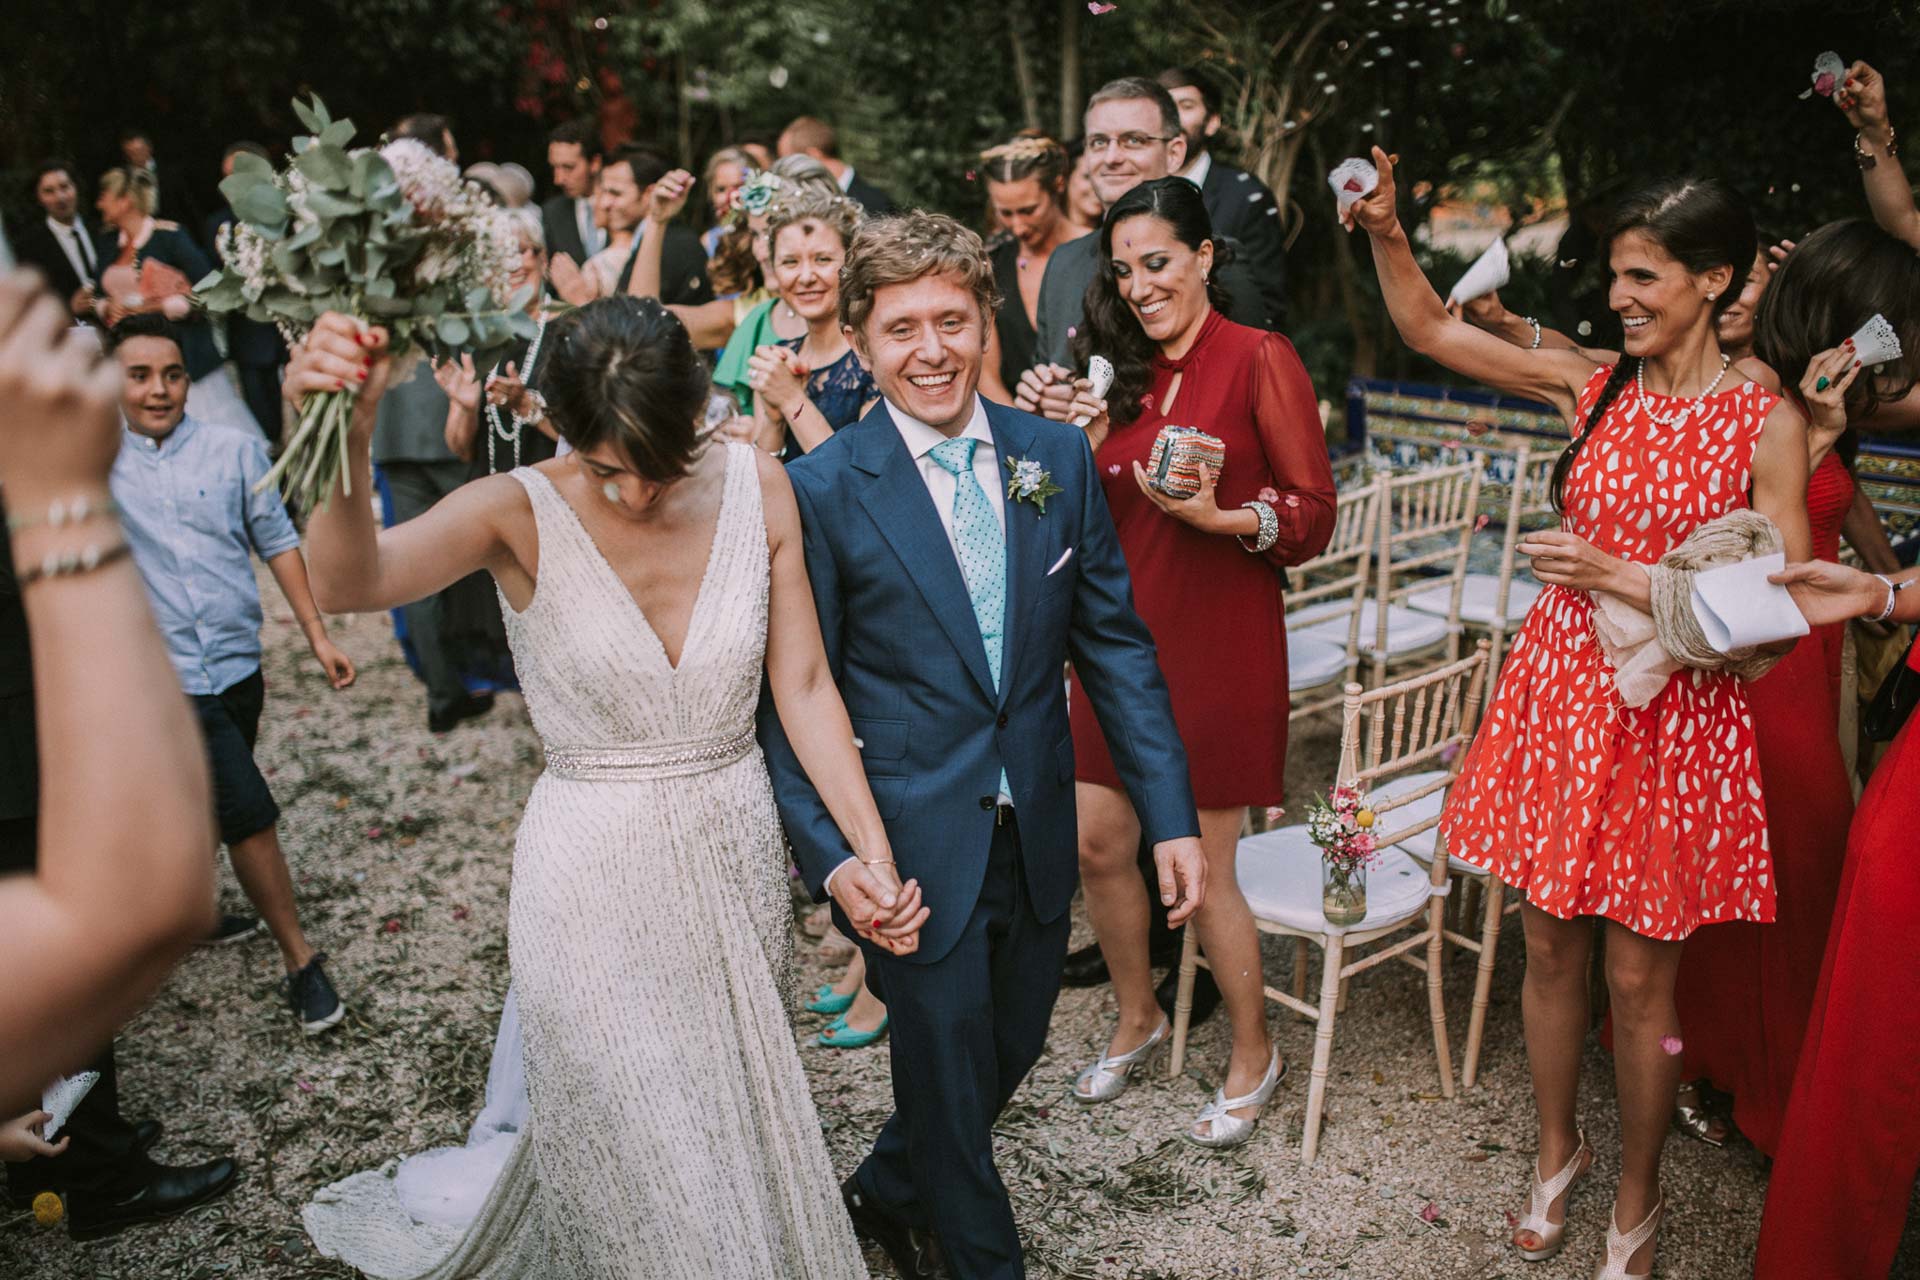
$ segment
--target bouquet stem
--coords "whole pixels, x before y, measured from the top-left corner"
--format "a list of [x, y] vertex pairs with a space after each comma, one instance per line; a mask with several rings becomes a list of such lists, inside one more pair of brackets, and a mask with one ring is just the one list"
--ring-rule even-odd
[[325, 504], [331, 497], [337, 480], [347, 496], [351, 496], [351, 473], [348, 441], [353, 413], [354, 393], [343, 390], [310, 394], [302, 400], [298, 427], [275, 464], [256, 487], [259, 492], [289, 476], [287, 498], [301, 510], [310, 512]]

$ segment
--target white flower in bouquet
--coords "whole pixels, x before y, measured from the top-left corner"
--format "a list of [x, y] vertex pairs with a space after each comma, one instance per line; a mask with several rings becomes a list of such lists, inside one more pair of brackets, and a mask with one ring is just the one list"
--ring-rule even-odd
[[[313, 135], [295, 138], [293, 160], [279, 173], [264, 159], [241, 153], [221, 187], [237, 217], [223, 244], [224, 266], [197, 284], [195, 299], [213, 314], [237, 313], [277, 326], [291, 344], [303, 339], [321, 314], [333, 310], [388, 329], [390, 350], [399, 361], [422, 353], [444, 359], [470, 353], [482, 373], [496, 365], [516, 338], [531, 338], [533, 325], [508, 281], [518, 262], [518, 241], [510, 220], [447, 161], [413, 139], [348, 151], [354, 128], [349, 120], [332, 120], [318, 98], [292, 107]], [[354, 389], [307, 396], [297, 429], [262, 486], [289, 476], [289, 494], [309, 510], [328, 499], [337, 483], [348, 484], [344, 465]]]

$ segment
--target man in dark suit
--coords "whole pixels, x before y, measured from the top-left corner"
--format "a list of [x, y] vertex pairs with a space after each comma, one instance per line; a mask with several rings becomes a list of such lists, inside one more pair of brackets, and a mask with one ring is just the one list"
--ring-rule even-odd
[[891, 213], [897, 206], [888, 194], [859, 176], [853, 167], [839, 157], [836, 130], [824, 121], [810, 116], [800, 116], [790, 123], [779, 137], [777, 147], [780, 157], [796, 154], [805, 154], [820, 162], [833, 174], [843, 193], [860, 205], [869, 218]]
[[[111, 1043], [85, 1067], [100, 1077], [72, 1113], [60, 1136], [68, 1141], [63, 1153], [5, 1166], [9, 1202], [26, 1208], [41, 1191], [57, 1191], [67, 1198], [69, 1231], [76, 1240], [111, 1235], [133, 1224], [171, 1216], [225, 1193], [237, 1178], [237, 1164], [228, 1157], [190, 1166], [164, 1166], [147, 1155], [162, 1133], [160, 1121], [130, 1122], [121, 1114], [114, 1047]], [[28, 627], [4, 515], [0, 510], [0, 876], [34, 872], [37, 860], [38, 768], [33, 676]]]
[[[282, 369], [289, 356], [284, 340], [275, 325], [252, 320], [237, 311], [226, 318], [228, 354], [237, 367], [242, 397], [267, 439], [277, 448], [283, 423], [280, 389]], [[221, 234], [236, 218], [224, 200], [206, 221], [204, 242], [209, 252], [224, 262], [220, 244]], [[271, 163], [271, 156], [261, 144], [249, 141], [237, 141], [228, 145], [222, 156], [222, 179], [232, 175], [235, 155], [246, 153]]]
[[603, 163], [603, 147], [597, 126], [592, 120], [578, 119], [559, 126], [549, 136], [547, 154], [557, 192], [541, 205], [545, 245], [549, 256], [565, 252], [577, 266], [606, 246], [606, 232], [594, 223], [591, 205], [594, 185]]
[[100, 270], [113, 259], [99, 233], [88, 227], [79, 207], [79, 194], [70, 163], [52, 159], [37, 166], [30, 186], [43, 217], [24, 227], [14, 247], [21, 261], [38, 269], [58, 296], [66, 300], [75, 318], [90, 318]]
[[121, 131], [119, 142], [124, 161], [129, 167], [146, 169], [155, 178], [157, 201], [152, 212], [155, 216], [178, 223], [190, 238], [203, 224], [202, 206], [195, 196], [185, 174], [173, 165], [162, 167], [156, 158], [151, 140], [142, 129], [128, 128]]
[[[714, 296], [707, 272], [708, 259], [697, 233], [677, 222], [666, 226], [662, 249], [660, 302], [670, 305], [695, 306], [712, 301]], [[652, 187], [673, 169], [666, 158], [639, 146], [621, 147], [605, 160], [604, 169], [611, 170], [624, 166], [631, 172], [633, 184], [639, 190], [638, 205], [644, 210], [649, 202]], [[616, 293], [625, 293], [630, 283], [641, 236], [652, 233], [653, 224], [643, 216], [634, 228], [633, 252], [629, 254], [617, 281]]]
[[866, 223], [849, 247], [841, 277], [841, 319], [883, 402], [787, 468], [803, 522], [805, 559], [830, 666], [846, 705], [897, 867], [856, 859], [796, 758], [769, 700], [762, 703], [760, 732], [784, 825], [806, 882], [817, 896], [833, 896], [837, 927], [852, 937], [907, 877], [917, 881], [930, 914], [910, 955], [864, 942], [869, 987], [888, 1005], [895, 1112], [843, 1192], [856, 1227], [882, 1245], [906, 1277], [939, 1275], [939, 1253], [964, 1280], [1012, 1280], [1026, 1275], [1011, 1203], [992, 1160], [992, 1125], [1043, 1049], [1067, 941], [1078, 869], [1073, 752], [1060, 670], [1072, 658], [1158, 860], [1160, 900], [1183, 920], [1203, 899], [1205, 870], [1185, 758], [1149, 633], [1132, 607], [1129, 578], [1084, 432], [984, 401], [976, 393], [994, 291], [992, 267], [978, 236], [949, 217], [918, 212]]
[[1216, 157], [1210, 144], [1221, 128], [1218, 96], [1212, 80], [1192, 68], [1170, 68], [1156, 77], [1175, 102], [1188, 157], [1178, 173], [1198, 185], [1215, 234], [1232, 239], [1264, 303], [1269, 328], [1282, 329], [1285, 319], [1285, 236], [1277, 201], [1271, 190], [1251, 174]]

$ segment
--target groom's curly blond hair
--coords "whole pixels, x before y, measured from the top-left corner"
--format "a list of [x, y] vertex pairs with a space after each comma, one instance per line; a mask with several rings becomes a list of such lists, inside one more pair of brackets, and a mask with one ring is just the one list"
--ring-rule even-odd
[[950, 216], [917, 211], [875, 218], [863, 223], [849, 245], [840, 275], [839, 305], [842, 324], [860, 335], [872, 310], [875, 293], [883, 286], [906, 283], [931, 275], [949, 276], [975, 296], [984, 323], [989, 323], [1001, 299], [981, 236]]

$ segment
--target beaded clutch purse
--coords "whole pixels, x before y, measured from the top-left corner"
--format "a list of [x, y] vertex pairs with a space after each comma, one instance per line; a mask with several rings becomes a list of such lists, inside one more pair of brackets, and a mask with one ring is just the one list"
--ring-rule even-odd
[[1185, 499], [1196, 495], [1201, 488], [1200, 468], [1203, 463], [1209, 468], [1217, 482], [1224, 469], [1225, 449], [1223, 441], [1197, 428], [1167, 425], [1158, 432], [1147, 463], [1148, 484], [1170, 497]]

